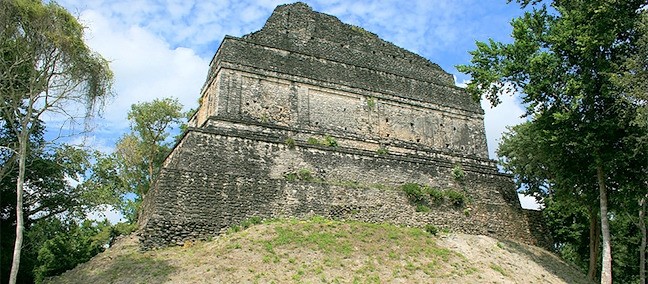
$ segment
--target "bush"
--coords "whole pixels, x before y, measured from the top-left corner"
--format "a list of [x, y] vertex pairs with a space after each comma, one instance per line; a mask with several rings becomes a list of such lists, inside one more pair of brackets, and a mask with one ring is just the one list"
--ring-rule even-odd
[[466, 202], [466, 197], [463, 193], [453, 190], [447, 190], [445, 194], [452, 204], [456, 206], [463, 206]]
[[427, 187], [426, 185], [426, 192], [430, 197], [432, 200], [437, 201], [442, 201], [444, 198], [444, 192], [438, 188], [436, 187]]
[[373, 109], [376, 105], [376, 103], [375, 99], [371, 97], [367, 97], [366, 100], [367, 106], [369, 109]]
[[286, 138], [285, 143], [288, 147], [290, 149], [294, 149], [296, 144], [295, 140], [293, 138], [289, 137], [290, 138]]
[[[255, 216], [252, 217], [247, 219], [241, 222], [240, 225], [243, 229], [246, 229], [252, 226], [253, 225], [261, 224], [262, 220], [261, 217]], [[237, 225], [236, 227], [238, 227]]]
[[462, 164], [457, 164], [453, 167], [452, 171], [452, 175], [455, 180], [461, 182], [459, 181], [463, 181], [465, 177], [465, 173], [461, 165]]
[[297, 173], [297, 177], [301, 180], [310, 181], [313, 179], [313, 173], [308, 169], [300, 169]]
[[425, 198], [424, 194], [423, 189], [419, 184], [413, 183], [409, 183], [402, 185], [402, 189], [405, 193], [408, 198], [412, 203], [419, 204], [423, 202]]
[[439, 230], [438, 229], [437, 227], [431, 224], [426, 224], [424, 228], [426, 232], [427, 232], [435, 236], [437, 235]]
[[334, 147], [334, 148], [338, 146], [336, 139], [330, 136], [331, 135], [326, 135], [324, 138], [325, 142], [325, 146]]
[[376, 153], [380, 155], [385, 155], [389, 153], [388, 149], [385, 147], [382, 146], [376, 150]]
[[296, 181], [298, 177], [297, 174], [298, 173], [290, 172], [285, 174], [284, 175], [285, 180], [292, 182], [292, 181]]
[[254, 216], [249, 219], [251, 223], [252, 224], [256, 225], [261, 224], [263, 220], [262, 219], [262, 218], [258, 216]]
[[313, 145], [317, 145], [331, 147], [339, 147], [335, 138], [329, 135], [325, 135], [322, 141], [316, 138], [312, 137], [310, 137], [307, 141], [308, 144]]
[[314, 181], [314, 176], [312, 171], [308, 169], [301, 169], [296, 172], [289, 172], [284, 174], [284, 177], [286, 181], [292, 182], [297, 180], [310, 181]]

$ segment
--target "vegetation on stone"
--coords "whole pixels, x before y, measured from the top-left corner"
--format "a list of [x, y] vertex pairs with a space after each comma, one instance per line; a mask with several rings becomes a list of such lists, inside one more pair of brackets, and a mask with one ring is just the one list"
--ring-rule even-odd
[[411, 203], [417, 206], [417, 211], [422, 212], [428, 212], [430, 204], [442, 203], [447, 200], [454, 206], [463, 207], [467, 202], [467, 198], [465, 194], [453, 189], [442, 190], [436, 187], [424, 186], [414, 183], [408, 183], [401, 186], [401, 188], [408, 198]]

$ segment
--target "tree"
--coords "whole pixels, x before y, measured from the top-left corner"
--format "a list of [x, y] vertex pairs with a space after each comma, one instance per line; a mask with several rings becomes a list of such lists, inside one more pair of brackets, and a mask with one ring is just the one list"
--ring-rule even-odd
[[[78, 264], [86, 262], [91, 258], [104, 250], [109, 243], [114, 233], [113, 228], [107, 220], [100, 222], [93, 222], [89, 220], [85, 220], [79, 223], [71, 220], [62, 221], [58, 219], [54, 218], [46, 224], [37, 224], [37, 229], [32, 232], [31, 236], [40, 240], [41, 244], [38, 248], [37, 253], [38, 266], [34, 270], [36, 283], [40, 283], [47, 277], [58, 275], [73, 268]], [[46, 232], [39, 227], [45, 227], [50, 230]]]
[[186, 114], [181, 112], [182, 106], [176, 99], [166, 98], [132, 105], [127, 117], [131, 122], [131, 132], [121, 137], [116, 144], [114, 153], [100, 156], [92, 169], [92, 174], [83, 185], [90, 188], [104, 188], [103, 192], [112, 192], [120, 196], [122, 201], [118, 207], [130, 224], [136, 221], [138, 209], [140, 203], [154, 182], [156, 175], [169, 152], [172, 141], [167, 141], [171, 131], [180, 124], [182, 119]]
[[[478, 42], [470, 65], [457, 66], [459, 70], [472, 76], [473, 80], [466, 89], [479, 99], [483, 93], [495, 106], [499, 101], [499, 95], [504, 91], [516, 91], [522, 94], [523, 101], [527, 106], [527, 113], [535, 124], [546, 133], [554, 145], [579, 158], [575, 161], [590, 161], [579, 165], [582, 177], [589, 177], [598, 188], [602, 243], [602, 258], [601, 283], [612, 283], [611, 250], [608, 211], [608, 195], [610, 190], [619, 190], [618, 184], [612, 174], [617, 171], [630, 147], [626, 139], [634, 126], [628, 122], [638, 105], [634, 102], [620, 99], [622, 92], [613, 82], [614, 74], [618, 74], [623, 61], [635, 48], [636, 42], [635, 26], [646, 3], [642, 0], [617, 1], [605, 0], [550, 1], [551, 11], [543, 1], [531, 0], [517, 0], [523, 7], [532, 6], [533, 10], [512, 21], [514, 43], [502, 44], [492, 40], [488, 43]], [[572, 161], [563, 158], [561, 165], [569, 166]], [[568, 174], [563, 180], [567, 181], [576, 175]]]
[[[45, 148], [46, 140], [42, 137], [44, 130], [42, 126], [38, 131], [32, 132], [27, 152], [25, 175], [25, 183], [29, 187], [24, 193], [24, 237], [19, 274], [20, 282], [33, 282], [33, 268], [39, 265], [37, 258], [38, 251], [42, 245], [40, 238], [34, 238], [34, 231], [38, 231], [38, 224], [43, 224], [62, 217], [76, 220], [85, 218], [86, 214], [102, 204], [117, 204], [119, 195], [113, 194], [112, 189], [88, 187], [78, 183], [86, 179], [91, 169], [90, 162], [93, 155], [82, 149], [65, 145]], [[17, 161], [14, 154], [0, 155], [0, 229], [0, 282], [7, 282], [9, 277], [12, 259], [11, 254], [15, 239], [16, 211], [16, 189], [15, 182], [18, 175]], [[5, 131], [8, 126], [4, 123], [4, 131], [0, 131], [0, 142], [4, 145], [13, 145], [17, 143], [17, 139], [12, 131]], [[53, 235], [58, 227], [48, 227]]]
[[[540, 128], [543, 125], [532, 120], [510, 128], [504, 135], [497, 152], [504, 170], [513, 174], [518, 186], [525, 189], [525, 193], [536, 197], [537, 201], [544, 204], [544, 213], [557, 250], [563, 257], [568, 258], [577, 264], [587, 263], [588, 278], [593, 281], [598, 268], [597, 262], [600, 248], [599, 237], [598, 207], [594, 205], [597, 197], [587, 189], [595, 186], [591, 178], [583, 175], [581, 164], [587, 164], [586, 157], [579, 157], [560, 143], [545, 130]], [[585, 243], [585, 252], [589, 246], [589, 261], [584, 261], [578, 254], [574, 255], [574, 251], [581, 252]], [[589, 237], [589, 242], [580, 240]], [[565, 159], [571, 162], [564, 163]], [[589, 226], [589, 234], [586, 230]]]
[[[623, 72], [619, 73], [616, 79], [617, 86], [621, 87], [625, 93], [625, 98], [639, 105], [638, 114], [635, 121], [636, 125], [643, 129], [644, 133], [648, 133], [648, 11], [644, 9], [642, 11], [640, 20], [636, 24], [636, 31], [637, 35], [636, 46], [636, 50], [627, 56], [622, 66]], [[638, 217], [637, 224], [642, 234], [639, 252], [640, 256], [639, 258], [640, 284], [646, 284], [646, 245], [648, 237], [646, 231], [646, 203], [648, 203], [648, 181], [644, 177], [643, 184], [640, 180], [638, 187], [643, 189], [644, 194], [639, 196], [638, 202]], [[636, 145], [634, 153], [640, 155], [648, 152], [648, 135], [644, 135], [632, 142]], [[647, 177], [648, 173], [644, 172], [642, 176]]]
[[17, 144], [10, 150], [17, 156], [18, 172], [16, 183], [16, 237], [10, 279], [10, 283], [15, 283], [18, 271], [24, 231], [23, 200], [27, 152], [30, 136], [43, 115], [47, 113], [62, 116], [72, 121], [80, 117], [70, 111], [79, 106], [85, 106], [84, 117], [96, 112], [98, 103], [110, 93], [112, 78], [107, 61], [87, 47], [83, 40], [83, 28], [73, 16], [60, 6], [53, 2], [46, 4], [36, 0], [0, 0], [0, 92], [2, 96], [2, 115], [12, 122], [8, 126], [16, 134]]
[[[181, 112], [182, 106], [177, 99], [165, 98], [161, 99], [155, 99], [151, 102], [146, 102], [132, 105], [127, 117], [131, 122], [132, 134], [123, 138], [120, 142], [122, 151], [126, 151], [139, 152], [146, 163], [148, 172], [147, 179], [148, 185], [145, 190], [140, 191], [141, 197], [145, 196], [149, 186], [153, 183], [156, 172], [169, 150], [169, 145], [165, 142], [169, 135], [170, 128], [179, 123], [184, 114]], [[139, 142], [138, 146], [132, 145], [132, 140]], [[123, 159], [127, 159], [126, 155], [122, 155]], [[133, 165], [133, 161], [127, 164]]]

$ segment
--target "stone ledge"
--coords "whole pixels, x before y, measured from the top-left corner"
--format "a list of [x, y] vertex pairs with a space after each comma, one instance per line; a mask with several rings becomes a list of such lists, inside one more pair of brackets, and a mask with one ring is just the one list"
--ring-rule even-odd
[[280, 50], [263, 46], [237, 38], [228, 37], [224, 40], [210, 66], [207, 83], [215, 77], [217, 69], [222, 65], [226, 63], [234, 64], [302, 77], [324, 82], [346, 85], [355, 88], [442, 105], [477, 113], [484, 113], [480, 106], [461, 88], [417, 78], [406, 77], [360, 66], [350, 65], [345, 63], [332, 61], [305, 54]]
[[[305, 140], [294, 140], [300, 147], [315, 148], [322, 150], [388, 159], [414, 162], [448, 168], [452, 168], [456, 164], [461, 164], [465, 170], [486, 174], [510, 177], [510, 175], [498, 172], [495, 161], [472, 156], [463, 155], [459, 153], [443, 152], [413, 143], [382, 143], [378, 141], [366, 141], [361, 137], [336, 133], [327, 133], [322, 131], [297, 129], [270, 124], [264, 124], [253, 121], [243, 121], [219, 117], [213, 117], [208, 120], [227, 122], [230, 127], [207, 126], [200, 128], [191, 128], [187, 130], [242, 138], [284, 144], [287, 138], [297, 136], [301, 134], [308, 136], [322, 136], [329, 135], [339, 140], [340, 144], [345, 140], [361, 141], [375, 145], [377, 147], [384, 146], [409, 150], [407, 154], [397, 154], [392, 152], [384, 154], [378, 154], [375, 150], [359, 149], [341, 146], [335, 148], [309, 144]], [[245, 125], [257, 127], [252, 130], [245, 130]], [[396, 148], [391, 150], [395, 152]]]

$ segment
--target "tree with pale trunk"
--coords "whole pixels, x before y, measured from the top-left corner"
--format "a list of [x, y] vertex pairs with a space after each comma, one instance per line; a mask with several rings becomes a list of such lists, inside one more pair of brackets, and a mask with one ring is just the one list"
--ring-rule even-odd
[[[631, 147], [628, 138], [629, 133], [640, 133], [630, 121], [634, 120], [638, 106], [635, 101], [623, 99], [624, 91], [615, 84], [615, 76], [623, 71], [623, 64], [627, 57], [636, 50], [637, 40], [636, 26], [646, 5], [646, 0], [585, 0], [563, 1], [517, 0], [523, 8], [531, 8], [524, 15], [513, 20], [512, 44], [504, 44], [491, 40], [487, 43], [477, 42], [477, 50], [473, 51], [471, 64], [458, 66], [459, 71], [470, 74], [473, 78], [466, 89], [478, 100], [483, 95], [496, 106], [502, 93], [521, 93], [522, 102], [527, 106], [527, 115], [554, 149], [558, 150], [553, 158], [559, 161], [558, 153], [567, 153], [569, 157], [562, 157], [562, 167], [575, 168], [572, 173], [580, 171], [580, 176], [588, 178], [595, 187], [581, 187], [587, 184], [574, 184], [573, 190], [588, 190], [597, 195], [602, 248], [600, 283], [612, 283], [612, 256], [608, 206], [609, 195], [623, 188], [615, 180], [614, 173], [618, 173], [624, 156]], [[577, 157], [570, 161], [569, 156]]]
[[[70, 122], [86, 119], [97, 111], [103, 99], [111, 95], [112, 74], [105, 59], [90, 50], [83, 40], [84, 27], [64, 8], [53, 2], [45, 3], [35, 0], [1, 0], [0, 5], [0, 92], [2, 104], [2, 113], [17, 138], [17, 144], [9, 150], [17, 158], [18, 172], [16, 183], [16, 237], [9, 283], [16, 283], [23, 239], [24, 217], [23, 193], [25, 189], [25, 175], [27, 150], [31, 134], [44, 116], [49, 115], [61, 117]], [[82, 113], [76, 112], [79, 108], [83, 109]]]

